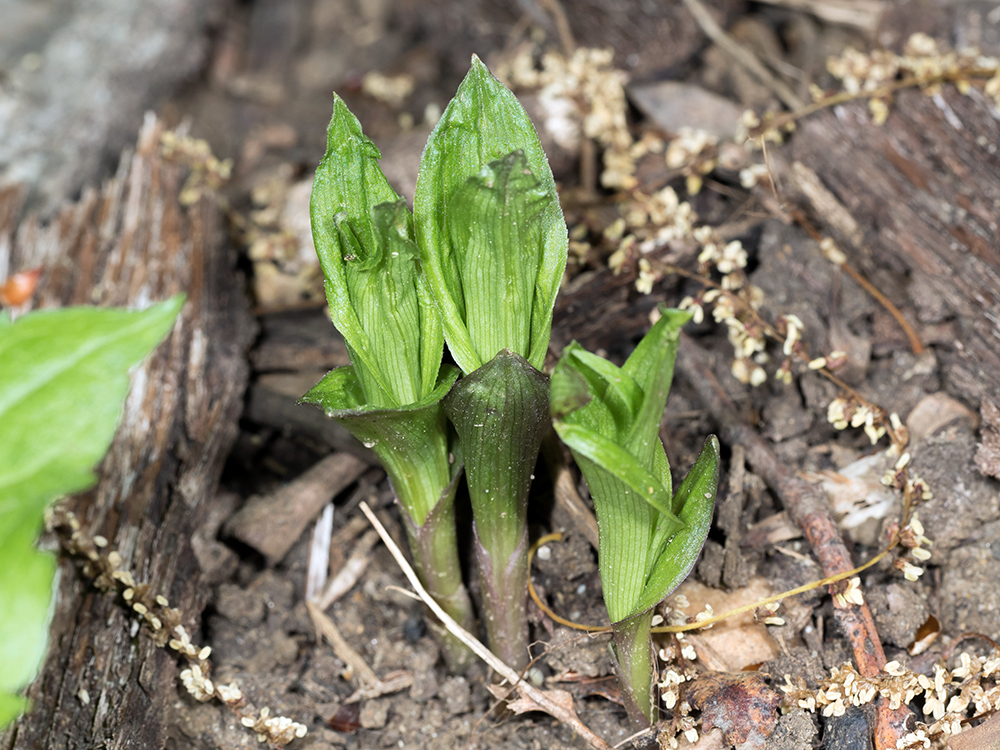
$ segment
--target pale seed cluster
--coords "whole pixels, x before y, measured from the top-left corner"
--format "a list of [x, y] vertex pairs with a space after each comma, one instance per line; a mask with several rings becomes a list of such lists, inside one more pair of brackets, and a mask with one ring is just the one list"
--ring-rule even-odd
[[681, 171], [686, 179], [686, 189], [691, 196], [700, 192], [704, 176], [712, 172], [718, 164], [719, 159], [718, 146], [718, 137], [704, 130], [682, 127], [679, 131], [677, 137], [671, 141], [667, 148], [665, 157], [667, 168]]
[[247, 716], [241, 717], [241, 723], [256, 733], [258, 742], [263, 742], [267, 741], [279, 745], [286, 745], [296, 738], [303, 738], [307, 732], [307, 727], [286, 717], [270, 717], [270, 710], [266, 707], [262, 707], [258, 717]]
[[307, 734], [307, 727], [284, 717], [271, 717], [268, 707], [261, 708], [259, 717], [245, 716], [242, 710], [247, 704], [245, 696], [235, 682], [226, 685], [216, 684], [210, 678], [212, 666], [209, 660], [211, 648], [207, 646], [200, 648], [193, 643], [185, 627], [181, 624], [182, 614], [177, 608], [171, 608], [166, 598], [153, 592], [149, 584], [136, 582], [131, 572], [124, 568], [120, 554], [113, 550], [103, 552], [109, 542], [102, 536], [90, 537], [81, 531], [79, 521], [73, 513], [60, 506], [56, 506], [46, 512], [46, 527], [58, 534], [62, 545], [67, 552], [83, 560], [83, 573], [93, 580], [95, 587], [104, 592], [116, 592], [145, 627], [156, 646], [172, 648], [187, 660], [189, 666], [180, 672], [181, 682], [190, 695], [199, 702], [206, 702], [216, 698], [240, 716], [243, 724], [256, 732], [258, 741], [283, 746]]
[[612, 66], [613, 50], [607, 49], [578, 48], [569, 58], [555, 51], [542, 55], [540, 70], [535, 66], [533, 45], [525, 45], [519, 49], [510, 61], [497, 68], [498, 78], [513, 88], [538, 89], [538, 99], [544, 111], [546, 129], [561, 146], [571, 151], [579, 151], [581, 136], [593, 140], [604, 148], [604, 168], [600, 182], [607, 188], [632, 189], [638, 184], [635, 176], [635, 158], [630, 152], [633, 142], [627, 126], [627, 106], [624, 89], [626, 75]]
[[[924, 569], [913, 563], [911, 559], [922, 564], [929, 560], [933, 554], [923, 546], [933, 546], [933, 542], [924, 535], [924, 529], [916, 513], [913, 513], [907, 525], [902, 530], [890, 532], [893, 536], [898, 534], [898, 541], [904, 550], [904, 554], [895, 558], [894, 567], [902, 572], [906, 580], [915, 581], [924, 573]], [[931, 492], [927, 491], [928, 497]], [[918, 477], [917, 481], [922, 482]]]
[[860, 578], [854, 577], [847, 580], [842, 589], [833, 595], [834, 608], [844, 609], [854, 606], [864, 606], [864, 600]]
[[884, 674], [869, 678], [862, 677], [850, 663], [832, 669], [830, 678], [821, 682], [816, 690], [809, 690], [802, 680], [794, 683], [789, 674], [778, 687], [785, 695], [784, 710], [796, 707], [813, 712], [819, 711], [826, 717], [843, 715], [848, 707], [865, 705], [880, 696], [887, 700], [891, 709], [910, 704], [917, 698], [923, 697], [923, 714], [931, 723], [922, 725], [901, 739], [897, 745], [898, 750], [915, 750], [919, 748], [942, 747], [946, 737], [962, 732], [963, 721], [983, 717], [1000, 709], [1000, 651], [986, 657], [972, 656], [966, 653], [959, 654], [959, 666], [950, 671], [940, 664], [934, 665], [932, 675], [915, 673], [896, 661], [889, 661], [884, 668]]
[[182, 164], [192, 170], [179, 196], [180, 205], [192, 205], [198, 201], [204, 193], [216, 191], [230, 179], [233, 163], [231, 159], [221, 160], [214, 156], [207, 141], [176, 133], [172, 131], [166, 131], [160, 136], [162, 152], [165, 159]]
[[887, 432], [885, 413], [882, 409], [860, 401], [852, 396], [839, 396], [829, 403], [827, 413], [827, 419], [837, 430], [844, 430], [849, 426], [853, 428], [862, 427], [873, 445]]
[[[1000, 107], [1000, 59], [982, 55], [976, 47], [959, 51], [943, 50], [937, 41], [923, 33], [916, 33], [907, 40], [902, 56], [886, 50], [877, 50], [866, 54], [849, 47], [842, 55], [829, 58], [826, 69], [843, 84], [845, 90], [850, 93], [878, 93], [881, 88], [898, 79], [912, 77], [929, 82], [923, 88], [927, 94], [938, 94], [943, 80], [951, 80], [962, 94], [968, 94], [972, 87], [971, 78], [992, 74], [984, 90]], [[875, 123], [881, 125], [886, 121], [889, 111], [889, 95], [881, 94], [869, 98], [869, 106]], [[816, 90], [813, 94], [817, 100], [823, 98], [823, 92]]]

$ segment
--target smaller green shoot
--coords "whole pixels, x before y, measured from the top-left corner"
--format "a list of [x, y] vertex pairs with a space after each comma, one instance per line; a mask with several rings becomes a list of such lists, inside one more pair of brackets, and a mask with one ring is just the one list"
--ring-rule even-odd
[[661, 318], [646, 335], [621, 369], [574, 343], [567, 347], [553, 372], [551, 384], [551, 409], [556, 431], [571, 450], [590, 487], [599, 526], [599, 565], [605, 602], [613, 628], [612, 655], [626, 708], [636, 728], [648, 727], [657, 718], [652, 693], [652, 651], [650, 629], [654, 608], [684, 580], [693, 566], [707, 537], [713, 512], [719, 465], [719, 442], [712, 436], [676, 494], [672, 492], [670, 468], [658, 432], [672, 377], [680, 329], [690, 316], [685, 312], [663, 309]]

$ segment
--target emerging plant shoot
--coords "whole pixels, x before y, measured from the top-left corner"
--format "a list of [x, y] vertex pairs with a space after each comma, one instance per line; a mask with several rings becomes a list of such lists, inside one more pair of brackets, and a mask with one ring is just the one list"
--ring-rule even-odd
[[711, 521], [718, 478], [719, 450], [717, 438], [711, 436], [677, 493], [672, 493], [670, 467], [658, 432], [671, 382], [679, 332], [691, 315], [677, 310], [663, 309], [661, 317], [621, 368], [573, 343], [567, 347], [553, 372], [551, 386], [551, 409], [556, 431], [571, 450], [590, 487], [599, 526], [599, 566], [604, 598], [613, 629], [612, 656], [626, 708], [636, 728], [645, 728], [656, 720], [656, 708], [651, 690], [652, 674], [651, 622], [655, 606], [671, 593], [690, 572], [706, 539]]
[[475, 551], [480, 573], [485, 618], [491, 649], [515, 670], [527, 665], [527, 502], [531, 476], [547, 422], [548, 382], [541, 372], [550, 336], [553, 304], [566, 263], [568, 238], [552, 175], [533, 126], [517, 99], [474, 57], [470, 70], [430, 137], [423, 156], [415, 196], [415, 228], [428, 281], [442, 313], [443, 332], [453, 357], [465, 374], [443, 403], [462, 441], [475, 528]]
[[[470, 599], [462, 581], [454, 518], [454, 500], [462, 463], [448, 458], [455, 455], [441, 401], [460, 373], [454, 366], [442, 367], [443, 339], [439, 314], [420, 270], [419, 252], [413, 240], [412, 219], [404, 201], [393, 191], [377, 163], [381, 155], [338, 96], [328, 131], [327, 152], [316, 173], [311, 204], [313, 235], [325, 277], [331, 317], [346, 341], [352, 364], [332, 371], [302, 399], [318, 405], [378, 455], [388, 473], [402, 508], [417, 569], [430, 593], [463, 627], [472, 628], [474, 620]], [[442, 634], [445, 658], [453, 669], [465, 665], [472, 654], [455, 638]]]

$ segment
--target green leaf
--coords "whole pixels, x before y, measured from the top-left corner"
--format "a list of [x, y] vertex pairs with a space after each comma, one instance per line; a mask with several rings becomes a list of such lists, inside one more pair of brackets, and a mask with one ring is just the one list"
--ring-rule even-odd
[[327, 151], [317, 170], [310, 205], [314, 241], [326, 281], [326, 289], [332, 320], [344, 337], [361, 386], [370, 405], [393, 407], [414, 403], [435, 388], [443, 349], [443, 335], [437, 309], [419, 271], [419, 252], [413, 241], [412, 219], [404, 201], [392, 189], [377, 163], [382, 156], [340, 98], [335, 95], [333, 113], [328, 130]]
[[718, 439], [714, 436], [709, 436], [698, 459], [683, 481], [674, 498], [673, 506], [684, 524], [684, 528], [671, 538], [657, 559], [642, 595], [633, 607], [633, 615], [653, 607], [672, 593], [688, 575], [696, 562], [709, 533], [713, 514], [719, 474], [720, 453]]
[[473, 546], [478, 566], [484, 618], [491, 649], [515, 670], [525, 668], [528, 659], [527, 594], [527, 514], [528, 494], [542, 437], [549, 423], [549, 402], [548, 379], [518, 354], [504, 349], [485, 365], [458, 381], [444, 401], [444, 406], [455, 428], [462, 446], [474, 524]]
[[551, 392], [559, 397], [551, 402], [555, 430], [572, 451], [589, 484], [596, 508], [600, 534], [599, 563], [606, 605], [613, 623], [637, 614], [636, 603], [662, 582], [664, 550], [689, 531], [678, 500], [671, 493], [670, 467], [658, 434], [673, 372], [680, 327], [689, 319], [687, 313], [663, 309], [660, 319], [646, 335], [621, 369], [573, 343], [565, 350], [553, 373]]
[[[672, 524], [675, 531], [680, 527], [681, 521], [675, 517], [671, 509], [671, 499], [668, 488], [664, 486], [660, 479], [640, 463], [638, 459], [616, 444], [612, 440], [584, 427], [561, 421], [556, 423], [556, 430], [562, 440], [573, 450], [575, 455], [584, 457], [634, 492], [645, 502], [659, 512], [668, 525]], [[669, 472], [666, 476], [669, 485]]]
[[[471, 68], [428, 140], [420, 166], [414, 204], [417, 244], [421, 247], [425, 273], [440, 307], [445, 337], [457, 364], [468, 374], [496, 355], [496, 335], [479, 342], [480, 326], [467, 320], [473, 286], [477, 295], [482, 288], [512, 282], [463, 279], [462, 247], [453, 244], [473, 235], [482, 247], [483, 231], [475, 223], [486, 220], [497, 226], [504, 201], [486, 196], [470, 197], [469, 178], [482, 189], [484, 166], [497, 171], [514, 152], [522, 152], [527, 168], [538, 184], [522, 193], [526, 206], [505, 203], [514, 210], [500, 234], [502, 240], [492, 253], [508, 258], [500, 267], [508, 269], [525, 262], [535, 269], [531, 293], [522, 287], [511, 293], [521, 305], [531, 296], [530, 310], [514, 312], [528, 325], [529, 337], [526, 349], [520, 340], [503, 343], [541, 369], [550, 337], [552, 310], [567, 258], [568, 236], [551, 171], [530, 120], [513, 94], [497, 81], [478, 58], [473, 56]], [[532, 240], [530, 247], [502, 246], [519, 236], [538, 234], [540, 249]], [[540, 214], [530, 227], [513, 226], [512, 216], [529, 216], [536, 212]], [[478, 204], [485, 204], [490, 219], [468, 215]], [[520, 175], [514, 185], [527, 186], [526, 175]], [[489, 301], [497, 307], [499, 301], [475, 298], [476, 305]], [[539, 193], [547, 196], [543, 205], [537, 201]], [[500, 325], [508, 334], [510, 325]]]
[[28, 709], [28, 701], [21, 697], [0, 692], [0, 730], [6, 726]]
[[527, 356], [531, 343], [535, 285], [542, 257], [541, 217], [551, 197], [530, 171], [523, 153], [518, 150], [501, 160], [489, 163], [459, 188], [452, 203], [448, 226], [449, 238], [456, 260], [468, 336], [481, 360], [488, 361], [504, 348]]
[[422, 526], [428, 515], [439, 501], [453, 477], [453, 465], [449, 463], [449, 449], [447, 421], [441, 402], [461, 373], [453, 366], [447, 365], [442, 368], [439, 381], [435, 389], [419, 401], [399, 408], [389, 409], [367, 405], [354, 366], [342, 367], [330, 372], [302, 398], [300, 402], [318, 405], [331, 417], [347, 428], [358, 439], [376, 453], [389, 475], [401, 504], [417, 526]]
[[622, 368], [624, 373], [632, 377], [642, 390], [643, 399], [627, 442], [629, 450], [640, 460], [648, 461], [659, 443], [658, 432], [671, 384], [681, 328], [692, 317], [689, 313], [660, 306], [661, 317], [643, 339]]
[[0, 489], [0, 665], [0, 714], [17, 710], [15, 693], [31, 680], [44, 651], [55, 559], [34, 549], [46, 505], [58, 496], [81, 491], [95, 482], [93, 467], [103, 457], [112, 439], [129, 385], [128, 370], [143, 359], [171, 328], [184, 299], [179, 296], [141, 312], [88, 308], [35, 312], [0, 327]]
[[604, 435], [612, 436], [615, 441], [624, 443], [631, 428], [637, 411], [642, 402], [643, 392], [637, 383], [622, 370], [607, 360], [589, 352], [573, 341], [564, 352], [565, 364], [560, 360], [556, 368], [562, 368], [567, 372], [574, 372], [583, 377], [594, 396], [589, 408], [577, 413], [573, 421]]

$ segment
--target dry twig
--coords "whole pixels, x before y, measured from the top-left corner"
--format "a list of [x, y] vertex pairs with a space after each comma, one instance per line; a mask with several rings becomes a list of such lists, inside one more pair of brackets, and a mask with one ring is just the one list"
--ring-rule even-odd
[[778, 79], [750, 52], [723, 30], [699, 0], [683, 0], [685, 4], [705, 34], [716, 44], [775, 94], [789, 109], [798, 110], [804, 106], [804, 102], [788, 86]]
[[380, 536], [415, 591], [442, 623], [446, 629], [467, 646], [496, 672], [521, 693], [523, 697], [510, 706], [515, 710], [542, 710], [568, 726], [596, 750], [610, 750], [610, 746], [596, 735], [578, 719], [572, 704], [572, 698], [567, 692], [558, 690], [541, 690], [521, 680], [520, 675], [493, 654], [479, 641], [464, 629], [433, 600], [421, 583], [415, 572], [379, 520], [365, 502], [361, 502], [360, 507]]

